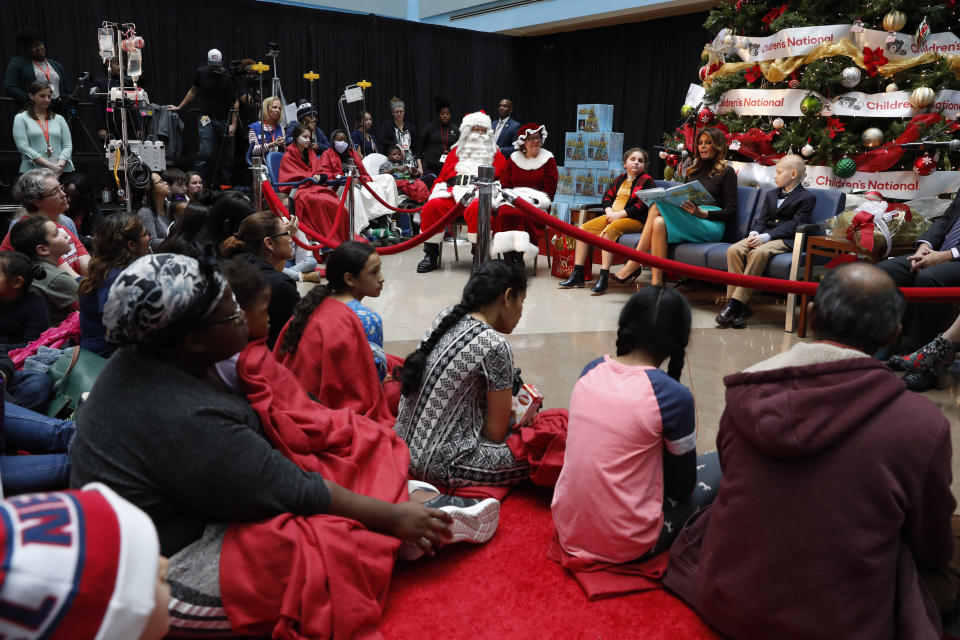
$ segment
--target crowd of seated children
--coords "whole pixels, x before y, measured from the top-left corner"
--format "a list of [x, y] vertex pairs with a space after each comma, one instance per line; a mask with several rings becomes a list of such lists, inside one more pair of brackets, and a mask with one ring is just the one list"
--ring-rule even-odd
[[407, 357], [401, 372], [402, 393], [395, 429], [410, 448], [410, 473], [412, 477], [451, 488], [475, 485], [513, 485], [530, 476], [529, 464], [518, 461], [505, 441], [510, 423], [514, 372], [512, 352], [503, 334], [511, 333], [521, 318], [527, 285], [523, 271], [501, 260], [489, 260], [467, 282], [459, 304], [440, 312], [416, 350]]
[[[582, 224], [581, 228], [611, 241], [616, 241], [622, 234], [642, 231], [647, 223], [648, 206], [635, 194], [639, 191], [656, 187], [653, 178], [644, 172], [650, 157], [645, 150], [635, 147], [626, 150], [623, 155], [623, 161], [625, 172], [616, 178], [604, 195], [602, 202], [604, 213]], [[590, 247], [586, 242], [577, 241], [575, 251], [575, 266], [570, 277], [558, 285], [562, 288], [585, 287], [584, 266], [590, 253]], [[602, 254], [602, 271], [591, 291], [595, 294], [602, 294], [607, 290], [609, 270], [613, 260], [613, 254], [605, 251]], [[641, 273], [639, 266], [628, 278], [612, 277], [615, 281], [627, 283]]]
[[78, 308], [78, 287], [76, 277], [57, 266], [59, 260], [71, 250], [68, 232], [43, 216], [35, 215], [20, 219], [10, 231], [10, 241], [14, 250], [28, 257], [35, 267], [43, 269], [44, 278], [35, 277], [30, 288], [41, 295], [46, 303], [50, 319], [53, 324], [59, 324]]

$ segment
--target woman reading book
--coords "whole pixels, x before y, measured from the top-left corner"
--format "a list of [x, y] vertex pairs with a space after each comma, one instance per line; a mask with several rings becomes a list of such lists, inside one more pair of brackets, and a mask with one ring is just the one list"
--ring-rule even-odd
[[[664, 201], [650, 206], [646, 222], [636, 249], [660, 257], [666, 257], [668, 244], [687, 242], [717, 242], [723, 237], [726, 222], [735, 218], [737, 211], [737, 177], [735, 171], [725, 161], [727, 145], [724, 133], [716, 128], [708, 128], [698, 134], [694, 162], [686, 172], [686, 182], [697, 180], [715, 200], [715, 205], [697, 205], [687, 200], [681, 208]], [[630, 260], [618, 273], [609, 276], [617, 282], [625, 283], [635, 278], [640, 271], [641, 264]], [[659, 269], [652, 269], [651, 285], [663, 285], [663, 272]]]

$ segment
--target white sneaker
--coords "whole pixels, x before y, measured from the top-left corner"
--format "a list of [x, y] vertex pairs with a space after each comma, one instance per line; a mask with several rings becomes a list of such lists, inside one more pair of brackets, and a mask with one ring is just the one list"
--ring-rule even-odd
[[424, 505], [433, 508], [437, 508], [451, 515], [453, 522], [450, 526], [452, 536], [446, 543], [466, 542], [483, 543], [492, 538], [498, 526], [500, 509], [500, 502], [492, 497], [482, 500], [467, 499], [444, 495], [440, 495]]

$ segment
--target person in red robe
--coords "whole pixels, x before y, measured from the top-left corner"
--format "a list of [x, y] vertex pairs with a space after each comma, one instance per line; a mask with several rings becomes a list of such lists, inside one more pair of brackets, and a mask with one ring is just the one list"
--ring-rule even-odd
[[[434, 183], [433, 190], [421, 213], [421, 228], [426, 229], [449, 213], [466, 195], [474, 193], [478, 167], [482, 165], [492, 165], [498, 180], [506, 167], [506, 160], [497, 148], [493, 137], [490, 117], [481, 111], [465, 115], [460, 126], [460, 139], [456, 147], [448, 154], [441, 171]], [[439, 263], [439, 244], [443, 235], [437, 234], [424, 243], [424, 258], [417, 266], [417, 273], [424, 273], [435, 270]], [[464, 211], [471, 243], [476, 241], [478, 202], [475, 198]]]
[[[500, 180], [502, 189], [510, 189], [542, 210], [548, 210], [555, 195], [559, 176], [556, 161], [552, 153], [542, 147], [547, 137], [546, 126], [530, 123], [521, 128], [520, 135], [513, 145], [517, 150], [510, 155]], [[518, 208], [504, 202], [499, 206], [491, 224], [492, 231], [499, 232], [512, 230], [527, 231], [532, 243], [538, 244], [544, 227], [529, 220]]]
[[[335, 228], [336, 214], [339, 205], [339, 199], [333, 190], [324, 185], [307, 183], [297, 188], [294, 198], [296, 216], [310, 229], [328, 238], [335, 238], [343, 235]], [[282, 183], [295, 183], [310, 178], [319, 179], [323, 175], [333, 179], [334, 174], [329, 173], [311, 146], [310, 130], [304, 125], [297, 125], [294, 129], [292, 135], [294, 143], [288, 146], [279, 166], [279, 178]], [[293, 188], [288, 186], [279, 190], [289, 193]]]

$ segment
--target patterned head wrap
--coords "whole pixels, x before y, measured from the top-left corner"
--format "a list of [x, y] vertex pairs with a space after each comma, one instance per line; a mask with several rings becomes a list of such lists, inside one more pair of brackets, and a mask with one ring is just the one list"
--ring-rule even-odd
[[126, 346], [141, 343], [165, 343], [188, 331], [194, 323], [207, 316], [219, 302], [225, 289], [226, 281], [212, 264], [202, 263], [191, 257], [178, 254], [149, 254], [137, 259], [123, 270], [110, 288], [103, 313], [107, 341]]

